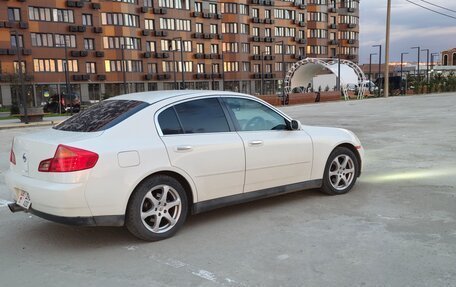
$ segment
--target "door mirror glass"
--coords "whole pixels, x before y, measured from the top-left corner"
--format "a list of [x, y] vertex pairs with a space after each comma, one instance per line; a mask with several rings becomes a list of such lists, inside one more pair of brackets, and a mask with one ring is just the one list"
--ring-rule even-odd
[[290, 126], [292, 131], [293, 130], [300, 130], [301, 126], [301, 123], [297, 120], [292, 120]]

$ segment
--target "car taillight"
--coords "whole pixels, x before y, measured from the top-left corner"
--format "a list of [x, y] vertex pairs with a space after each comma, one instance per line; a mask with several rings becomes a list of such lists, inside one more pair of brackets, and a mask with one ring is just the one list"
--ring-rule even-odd
[[59, 145], [57, 149], [53, 158], [47, 159], [40, 162], [38, 170], [41, 172], [70, 172], [83, 170], [93, 168], [96, 164], [99, 158], [98, 154], [85, 150], [77, 148], [64, 145]]
[[13, 140], [10, 152], [10, 162], [15, 165], [16, 165], [16, 159], [15, 154], [13, 149], [14, 143], [14, 138]]

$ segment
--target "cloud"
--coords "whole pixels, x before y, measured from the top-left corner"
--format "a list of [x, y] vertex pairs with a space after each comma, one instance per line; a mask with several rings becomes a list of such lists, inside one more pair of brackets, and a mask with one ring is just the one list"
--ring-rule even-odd
[[[404, 0], [398, 0], [392, 4], [391, 34], [390, 45], [390, 56], [392, 61], [397, 61], [400, 57], [400, 53], [410, 51], [410, 47], [420, 45], [424, 48], [428, 48], [435, 52], [440, 52], [452, 47], [456, 47], [456, 41], [453, 40], [456, 33], [456, 19], [448, 18], [428, 11], [409, 3]], [[385, 26], [386, 20], [386, 1], [365, 0], [360, 3], [361, 7], [360, 16], [360, 63], [366, 63], [371, 53], [377, 50], [371, 46], [377, 44], [384, 45], [386, 32]], [[432, 3], [450, 8], [456, 10], [456, 3], [443, 0], [432, 0]], [[420, 4], [426, 5], [427, 4], [419, 0], [412, 0]], [[456, 16], [456, 13], [446, 11], [446, 13]], [[427, 5], [433, 9], [439, 10], [438, 8]]]

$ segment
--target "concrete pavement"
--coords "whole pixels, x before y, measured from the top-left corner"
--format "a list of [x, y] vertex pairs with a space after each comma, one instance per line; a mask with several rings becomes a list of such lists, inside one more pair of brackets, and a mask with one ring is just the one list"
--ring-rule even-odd
[[55, 224], [25, 213], [11, 214], [3, 202], [10, 197], [1, 175], [8, 167], [8, 157], [12, 136], [37, 131], [46, 127], [0, 130], [0, 286], [141, 286], [392, 286], [456, 286], [456, 94], [447, 94], [316, 104], [282, 108], [285, 112], [306, 124], [342, 127], [351, 129], [359, 136], [366, 150], [363, 174], [355, 187], [348, 195], [329, 197], [314, 191], [305, 191], [222, 209], [190, 217], [182, 229], [175, 237], [161, 242], [147, 243], [134, 239], [124, 228], [77, 228]]
[[42, 122], [34, 122], [26, 124], [25, 123], [21, 123], [20, 119], [0, 119], [0, 130], [3, 129], [24, 128], [28, 127], [47, 126], [52, 126], [59, 123], [64, 120], [68, 118], [70, 116], [59, 116], [55, 117], [44, 117]]

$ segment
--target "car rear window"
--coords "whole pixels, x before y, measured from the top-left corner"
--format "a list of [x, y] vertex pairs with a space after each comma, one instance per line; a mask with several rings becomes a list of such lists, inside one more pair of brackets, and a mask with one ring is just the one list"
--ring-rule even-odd
[[54, 129], [66, 131], [81, 132], [94, 132], [109, 129], [149, 105], [149, 104], [141, 101], [125, 100], [107, 100], [99, 103], [87, 109], [82, 111], [54, 127]]

